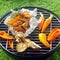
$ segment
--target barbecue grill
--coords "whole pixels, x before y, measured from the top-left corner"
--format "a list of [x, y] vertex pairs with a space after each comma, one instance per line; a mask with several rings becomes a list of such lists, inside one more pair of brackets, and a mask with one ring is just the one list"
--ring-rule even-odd
[[[38, 33], [41, 31], [38, 30], [38, 26], [27, 38], [31, 38], [30, 39], [38, 44], [43, 48], [38, 51], [35, 51], [31, 49], [27, 49], [26, 51], [22, 53], [18, 53], [16, 50], [16, 46], [15, 48], [16, 44], [15, 40], [14, 42], [14, 49], [13, 50], [9, 47], [8, 42], [5, 41], [0, 38], [0, 44], [4, 50], [13, 55], [19, 57], [35, 57], [33, 58], [37, 57], [42, 58], [45, 56], [46, 57], [47, 56], [48, 58], [48, 54], [49, 55], [57, 48], [60, 43], [60, 37], [56, 38], [55, 41], [51, 42], [50, 45], [51, 43], [50, 49], [47, 48], [40, 42], [39, 41], [37, 37], [38, 37]], [[38, 13], [37, 14], [37, 18], [39, 18], [40, 14], [39, 16], [39, 12], [42, 12], [44, 14], [45, 18], [48, 18], [50, 14], [53, 14], [54, 16], [50, 25], [45, 32], [47, 35], [49, 33], [52, 28], [56, 27], [60, 28], [60, 25], [58, 16], [52, 12], [46, 9], [38, 7], [21, 7], [24, 8], [31, 10], [34, 10], [32, 9], [37, 8]], [[5, 31], [12, 35], [12, 34], [10, 31], [9, 33], [8, 26], [4, 24], [4, 22], [7, 16], [8, 17], [11, 13], [11, 11], [9, 12], [2, 17], [0, 21], [0, 30], [4, 30]], [[15, 9], [13, 10], [18, 10], [22, 8], [17, 8], [19, 9]]]

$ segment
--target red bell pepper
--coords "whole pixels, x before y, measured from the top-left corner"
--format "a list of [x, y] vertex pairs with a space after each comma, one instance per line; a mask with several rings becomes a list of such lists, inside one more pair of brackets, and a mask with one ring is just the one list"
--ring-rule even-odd
[[57, 28], [53, 28], [55, 29], [51, 29], [53, 30], [49, 33], [47, 41], [48, 40], [50, 42], [54, 41], [60, 34], [60, 30]]
[[41, 16], [39, 20], [42, 21], [38, 23], [38, 29], [41, 30], [43, 26], [44, 22], [44, 17], [42, 13], [40, 11], [40, 14]]
[[10, 40], [9, 42], [8, 40], [10, 48], [13, 49], [14, 48], [13, 44], [14, 46], [13, 40]]

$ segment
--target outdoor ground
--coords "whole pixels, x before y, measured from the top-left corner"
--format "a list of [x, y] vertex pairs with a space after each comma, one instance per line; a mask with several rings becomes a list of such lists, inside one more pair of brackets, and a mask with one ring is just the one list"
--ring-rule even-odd
[[[0, 18], [5, 14], [11, 10], [11, 9], [18, 8], [25, 6], [35, 6], [42, 7], [48, 9], [52, 11], [58, 15], [60, 18], [60, 0], [0, 0]], [[0, 60], [16, 60], [13, 58], [9, 56], [11, 55], [6, 54], [2, 49], [0, 46]], [[60, 60], [60, 47], [59, 47], [54, 54], [50, 56], [47, 60]]]

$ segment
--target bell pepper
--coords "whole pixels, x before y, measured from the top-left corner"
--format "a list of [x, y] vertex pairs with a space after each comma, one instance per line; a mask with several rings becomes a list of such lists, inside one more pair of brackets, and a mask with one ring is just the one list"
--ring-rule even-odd
[[42, 32], [44, 32], [47, 28], [51, 22], [51, 21], [53, 17], [52, 13], [49, 18], [46, 19], [43, 25], [41, 33]]
[[13, 44], [14, 46], [13, 40], [9, 40], [8, 42], [11, 49], [15, 48], [14, 47]]
[[43, 26], [44, 22], [44, 17], [42, 13], [40, 11], [40, 14], [41, 16], [39, 20], [42, 21], [38, 23], [38, 29], [41, 30]]
[[46, 39], [50, 42], [54, 41], [60, 34], [60, 29], [56, 28], [53, 28], [50, 33], [49, 32], [48, 39]]
[[0, 37], [6, 39], [10, 40], [8, 39], [14, 39], [12, 35], [11, 37], [9, 34], [4, 31], [0, 31]]
[[39, 33], [38, 37], [41, 43], [45, 44], [43, 45], [46, 46], [48, 48], [50, 48], [50, 44], [48, 42], [46, 37], [47, 37], [45, 33]]
[[14, 39], [13, 36], [11, 36], [7, 33], [4, 31], [0, 31], [0, 37], [4, 39], [9, 42], [9, 45], [12, 50], [13, 48], [13, 40], [11, 39]]

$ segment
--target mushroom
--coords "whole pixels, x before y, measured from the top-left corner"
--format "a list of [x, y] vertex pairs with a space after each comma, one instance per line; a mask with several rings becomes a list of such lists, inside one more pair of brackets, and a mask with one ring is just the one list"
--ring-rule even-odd
[[41, 48], [39, 45], [29, 39], [27, 39], [21, 34], [17, 34], [16, 36], [16, 40], [18, 40], [18, 42], [21, 42], [26, 44], [28, 48], [31, 48], [35, 50], [40, 50]]
[[16, 47], [16, 50], [19, 52], [23, 52], [27, 49], [27, 45], [26, 44], [21, 42], [22, 43], [18, 43]]

